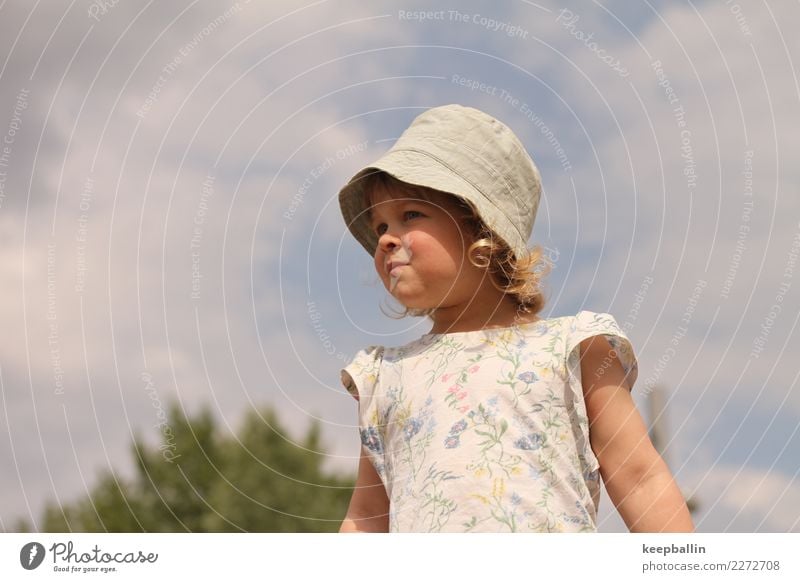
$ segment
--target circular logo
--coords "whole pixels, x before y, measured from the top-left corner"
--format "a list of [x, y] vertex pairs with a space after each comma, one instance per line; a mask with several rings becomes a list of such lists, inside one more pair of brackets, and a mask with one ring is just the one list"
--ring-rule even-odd
[[27, 570], [32, 570], [38, 567], [44, 559], [45, 555], [45, 549], [43, 545], [37, 542], [29, 542], [23, 546], [20, 552], [20, 562], [23, 568]]

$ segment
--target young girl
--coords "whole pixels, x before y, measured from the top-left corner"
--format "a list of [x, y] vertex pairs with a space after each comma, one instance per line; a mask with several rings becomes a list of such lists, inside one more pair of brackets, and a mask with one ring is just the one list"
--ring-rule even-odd
[[693, 531], [692, 523], [685, 503], [666, 466], [653, 447], [629, 393], [638, 374], [632, 346], [611, 315], [582, 311], [575, 316], [541, 319], [541, 251], [527, 248], [541, 193], [540, 174], [517, 137], [501, 122], [476, 109], [448, 104], [422, 113], [381, 160], [357, 174], [340, 192], [340, 205], [349, 230], [374, 258], [376, 271], [391, 295], [413, 315], [428, 315], [434, 326], [419, 339], [399, 348], [370, 347], [360, 352], [342, 372], [342, 383], [358, 402], [361, 455], [356, 486], [340, 531], [445, 532], [514, 532], [595, 531], [601, 475], [610, 496], [631, 531]]

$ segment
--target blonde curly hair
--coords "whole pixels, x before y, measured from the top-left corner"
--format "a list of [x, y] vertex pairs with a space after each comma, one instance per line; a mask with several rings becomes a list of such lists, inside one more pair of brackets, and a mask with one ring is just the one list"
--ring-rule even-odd
[[[364, 177], [362, 190], [367, 208], [373, 207], [373, 193], [379, 190], [386, 193], [390, 198], [413, 198], [431, 202], [436, 193], [454, 198], [464, 214], [460, 215], [473, 239], [467, 251], [467, 257], [471, 264], [488, 272], [493, 286], [513, 299], [517, 306], [518, 315], [535, 316], [543, 309], [546, 301], [542, 289], [542, 281], [553, 268], [540, 245], [534, 246], [525, 257], [518, 258], [506, 242], [501, 239], [486, 225], [470, 202], [456, 195], [404, 182], [383, 171], [377, 171]], [[397, 317], [430, 315], [435, 309], [422, 310], [405, 308], [388, 316]]]

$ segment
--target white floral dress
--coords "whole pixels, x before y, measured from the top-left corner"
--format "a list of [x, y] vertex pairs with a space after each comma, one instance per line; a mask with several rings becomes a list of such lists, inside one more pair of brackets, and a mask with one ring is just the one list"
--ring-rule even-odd
[[590, 446], [588, 422], [582, 390], [578, 343], [590, 337], [603, 334], [615, 350], [627, 374], [629, 390], [637, 377], [637, 365], [631, 344], [610, 314], [582, 311], [575, 316], [558, 317], [507, 328], [444, 334], [430, 334], [399, 348], [370, 347], [359, 352], [342, 373], [343, 384], [359, 402], [359, 427], [361, 442], [384, 485], [390, 502], [390, 532], [596, 532], [596, 515], [600, 491], [599, 464]]

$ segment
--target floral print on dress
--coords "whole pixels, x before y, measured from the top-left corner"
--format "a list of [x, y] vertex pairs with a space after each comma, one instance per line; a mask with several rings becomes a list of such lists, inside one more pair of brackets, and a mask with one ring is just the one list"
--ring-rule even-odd
[[514, 446], [517, 448], [530, 451], [540, 449], [544, 440], [544, 436], [540, 433], [530, 433], [528, 435], [521, 437], [514, 441]]
[[590, 446], [589, 427], [580, 379], [579, 342], [596, 335], [605, 335], [624, 369], [629, 390], [636, 380], [637, 368], [632, 346], [611, 315], [584, 311], [572, 316], [547, 319], [508, 328], [427, 336], [398, 348], [371, 347], [361, 351], [342, 372], [344, 387], [358, 400], [360, 440], [383, 483], [390, 501], [390, 532], [515, 532], [596, 531], [596, 515], [600, 489], [599, 464]]
[[463, 419], [461, 419], [452, 426], [448, 435], [445, 439], [444, 444], [445, 448], [457, 448], [460, 444], [460, 434], [468, 427], [468, 423]]
[[383, 452], [383, 447], [379, 436], [376, 427], [372, 426], [368, 426], [367, 428], [360, 430], [361, 442], [368, 450], [380, 454]]

